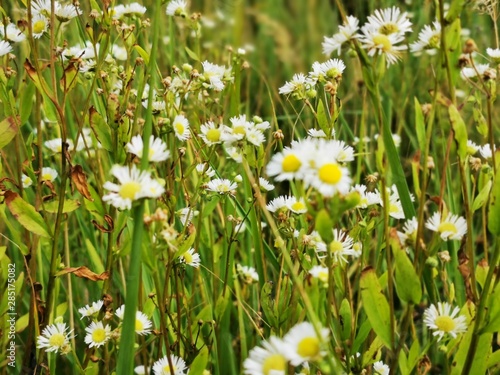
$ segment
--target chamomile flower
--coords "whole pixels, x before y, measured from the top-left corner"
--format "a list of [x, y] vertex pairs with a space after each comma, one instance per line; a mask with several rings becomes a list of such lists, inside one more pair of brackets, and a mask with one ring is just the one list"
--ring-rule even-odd
[[108, 181], [102, 186], [106, 189], [110, 191], [110, 193], [103, 196], [103, 201], [107, 202], [120, 209], [130, 209], [133, 201], [146, 197], [151, 198], [156, 198], [163, 194], [164, 189], [157, 181], [152, 179], [149, 172], [140, 170], [134, 165], [130, 168], [126, 166], [113, 165], [111, 172], [118, 180], [120, 184], [116, 184]]
[[467, 225], [466, 221], [463, 217], [450, 213], [443, 219], [440, 212], [435, 212], [429, 220], [425, 223], [425, 227], [435, 232], [439, 233], [441, 238], [444, 240], [461, 240], [463, 236], [467, 233]]
[[[56, 139], [49, 140], [44, 142], [44, 146], [51, 150], [54, 153], [61, 153], [62, 151], [62, 139], [60, 138], [54, 138]], [[74, 148], [74, 144], [72, 140], [68, 139], [67, 138], [65, 142], [67, 145], [67, 151], [72, 151]]]
[[238, 276], [242, 279], [244, 283], [249, 284], [251, 284], [259, 281], [259, 276], [254, 267], [244, 266], [240, 264], [237, 264], [236, 268], [237, 276]]
[[269, 181], [262, 177], [259, 177], [259, 183], [260, 189], [266, 192], [274, 190], [275, 186], [269, 182]]
[[8, 42], [4, 40], [0, 40], [0, 57], [5, 55], [11, 52], [12, 51], [12, 47]]
[[369, 25], [365, 25], [362, 29], [363, 34], [360, 38], [363, 48], [367, 49], [368, 56], [382, 55], [386, 55], [387, 67], [401, 59], [402, 51], [407, 49], [407, 45], [396, 45], [404, 40], [403, 34], [397, 33], [388, 34], [388, 35], [381, 33]]
[[104, 325], [101, 320], [98, 322], [92, 322], [85, 330], [87, 333], [84, 340], [85, 342], [90, 348], [103, 346], [110, 339], [111, 335], [111, 329], [109, 325]]
[[334, 50], [339, 56], [343, 44], [349, 41], [357, 38], [357, 32], [359, 28], [359, 21], [356, 17], [352, 16], [347, 16], [345, 23], [339, 27], [339, 32], [335, 34], [331, 37], [324, 37], [324, 40], [322, 44], [322, 48], [323, 54], [329, 56]]
[[87, 305], [83, 307], [78, 309], [78, 312], [82, 315], [80, 319], [82, 319], [85, 317], [91, 317], [96, 314], [100, 311], [103, 305], [103, 300], [99, 300], [99, 301], [94, 302], [90, 305], [87, 304]]
[[168, 357], [166, 356], [157, 361], [153, 365], [153, 371], [154, 375], [184, 375], [187, 368], [185, 361], [183, 359], [172, 354], [170, 357], [170, 361], [172, 364], [172, 370], [169, 363]]
[[41, 14], [35, 14], [32, 19], [32, 28], [33, 36], [35, 39], [39, 39], [45, 32], [47, 32], [49, 25], [49, 19], [43, 15]]
[[11, 23], [7, 24], [7, 25], [4, 30], [4, 25], [0, 23], [0, 36], [4, 39], [13, 43], [18, 43], [24, 41], [26, 38], [26, 36], [15, 24]]
[[28, 176], [26, 174], [22, 174], [22, 184], [23, 188], [27, 188], [31, 186], [33, 184], [33, 180]]
[[134, 2], [125, 6], [124, 13], [124, 15], [135, 16], [140, 16], [144, 15], [147, 9], [147, 8], [136, 2]]
[[418, 40], [410, 45], [410, 51], [414, 53], [417, 56], [422, 54], [423, 51], [430, 55], [435, 55], [439, 49], [441, 44], [441, 24], [435, 20], [432, 25], [425, 25], [418, 35]]
[[328, 244], [328, 248], [334, 260], [339, 263], [347, 263], [345, 256], [356, 255], [353, 249], [354, 239], [345, 232], [337, 229], [333, 229], [333, 240]]
[[283, 196], [280, 196], [270, 201], [266, 206], [267, 210], [271, 212], [276, 212], [285, 207], [288, 209], [287, 204], [287, 197]]
[[398, 238], [404, 247], [414, 247], [416, 239], [418, 227], [418, 220], [414, 217], [411, 219], [406, 221], [403, 227], [403, 231], [397, 231]]
[[71, 335], [72, 331], [65, 332], [70, 328], [64, 323], [60, 322], [46, 326], [42, 332], [40, 336], [37, 337], [37, 348], [44, 348], [46, 352], [51, 352], [58, 353], [60, 350], [62, 354], [69, 352], [70, 348], [70, 340], [73, 336]]
[[262, 341], [261, 346], [257, 346], [250, 350], [249, 355], [243, 363], [244, 375], [287, 375], [288, 361], [283, 352], [283, 344], [282, 340], [274, 336], [271, 336], [268, 341]]
[[228, 131], [224, 125], [216, 126], [211, 120], [200, 126], [201, 135], [200, 133], [199, 136], [203, 140], [206, 145], [210, 146], [222, 143], [224, 137], [224, 133]]
[[186, 11], [187, 13], [187, 1], [185, 0], [173, 0], [168, 3], [166, 10], [166, 14], [170, 16], [180, 16], [185, 17], [187, 16]]
[[283, 339], [283, 350], [286, 356], [292, 365], [296, 366], [306, 361], [312, 361], [320, 359], [325, 354], [321, 349], [322, 343], [328, 339], [329, 334], [329, 330], [325, 328], [320, 328], [319, 330], [320, 336], [318, 336], [314, 327], [310, 322], [303, 322], [293, 326]]
[[259, 147], [261, 145], [265, 142], [265, 137], [263, 133], [259, 130], [255, 128], [252, 128], [246, 131], [246, 139], [247, 141], [255, 146]]
[[342, 74], [346, 67], [343, 61], [339, 59], [331, 59], [327, 61], [322, 63], [317, 62], [313, 63], [312, 68], [314, 70], [309, 73], [309, 77], [315, 81], [324, 82], [330, 80], [341, 80]]
[[274, 180], [278, 181], [291, 180], [301, 175], [301, 167], [303, 167], [303, 156], [299, 150], [293, 148], [285, 147], [282, 152], [273, 155], [266, 168], [266, 171], [269, 176], [276, 176]]
[[311, 268], [309, 272], [313, 277], [319, 280], [324, 284], [327, 285], [328, 283], [328, 269], [329, 268], [318, 265], [316, 265]]
[[[49, 0], [33, 0], [31, 3], [32, 13], [33, 15], [37, 14], [41, 14], [46, 16], [50, 16], [51, 10], [51, 1]], [[60, 5], [56, 0], [55, 5], [56, 10]]]
[[299, 74], [294, 74], [291, 81], [287, 81], [283, 86], [279, 88], [279, 94], [286, 95], [293, 94], [297, 95], [297, 98], [301, 98], [305, 97], [305, 92], [313, 86], [315, 82], [306, 77], [303, 73], [297, 73]]
[[348, 193], [352, 181], [348, 169], [335, 161], [335, 150], [325, 150], [325, 153], [318, 153], [315, 163], [315, 168], [310, 170], [306, 175], [304, 179], [306, 186], [312, 186], [318, 190], [324, 197], [332, 197], [337, 193], [344, 194]]
[[208, 182], [206, 186], [206, 190], [218, 193], [219, 194], [232, 194], [230, 193], [236, 189], [237, 189], [237, 183], [231, 181], [227, 179], [222, 179], [218, 178], [212, 180]]
[[394, 6], [394, 7], [381, 10], [379, 9], [375, 11], [373, 15], [368, 16], [368, 21], [366, 25], [373, 29], [382, 35], [403, 35], [406, 33], [411, 32], [411, 23], [406, 12], [402, 13], [400, 9]]
[[285, 205], [288, 209], [294, 213], [298, 214], [302, 214], [307, 212], [307, 207], [304, 198], [297, 199], [296, 197], [292, 196], [285, 198]]
[[191, 248], [179, 256], [180, 263], [184, 263], [194, 268], [199, 268], [201, 261], [200, 254], [196, 253], [194, 248]]
[[437, 306], [432, 305], [424, 311], [424, 322], [428, 328], [434, 331], [432, 336], [437, 336], [439, 342], [445, 335], [449, 335], [455, 339], [458, 335], [467, 331], [467, 326], [466, 317], [462, 315], [459, 315], [459, 308], [455, 307], [452, 312], [452, 307], [449, 303], [445, 302], [444, 303], [438, 302]]
[[49, 167], [43, 167], [42, 169], [41, 176], [40, 180], [43, 181], [53, 182], [58, 176], [58, 172], [54, 169]]
[[390, 371], [389, 366], [380, 361], [373, 363], [373, 371], [374, 375], [389, 375]]
[[222, 91], [225, 87], [223, 80], [226, 70], [225, 66], [216, 65], [207, 61], [202, 62], [203, 70], [203, 76], [206, 81], [207, 87], [216, 91]]
[[[135, 332], [139, 335], [146, 335], [151, 333], [152, 329], [152, 323], [149, 319], [144, 313], [140, 311], [136, 311]], [[123, 320], [125, 311], [125, 305], [121, 305], [115, 312], [115, 315], [121, 320]]]
[[190, 127], [188, 119], [183, 115], [177, 115], [174, 119], [172, 125], [176, 138], [181, 141], [185, 141], [190, 138]]
[[[170, 155], [170, 151], [167, 150], [167, 146], [160, 138], [156, 138], [151, 134], [149, 145], [149, 153], [148, 162], [159, 162], [164, 161], [168, 159]], [[126, 150], [142, 159], [143, 147], [144, 147], [142, 137], [139, 135], [132, 137], [131, 141], [126, 145]]]
[[66, 22], [82, 14], [82, 10], [78, 7], [72, 4], [65, 4], [67, 5], [62, 5], [56, 8], [55, 13], [55, 15], [59, 21], [64, 22]]

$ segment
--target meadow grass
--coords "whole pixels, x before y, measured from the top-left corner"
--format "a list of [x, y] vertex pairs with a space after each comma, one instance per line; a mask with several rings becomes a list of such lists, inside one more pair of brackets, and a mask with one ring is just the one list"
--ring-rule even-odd
[[[1, 3], [0, 80], [0, 324], [0, 374], [264, 374], [497, 374], [500, 370], [500, 289], [498, 274], [500, 247], [500, 180], [498, 176], [496, 83], [500, 56], [497, 27], [498, 7], [496, 1], [328, 1], [238, 0], [172, 1], [148, 0], [139, 3], [84, 1], [78, 4], [28, 0]], [[352, 21], [356, 16], [360, 26], [344, 33], [339, 56], [334, 46], [324, 54], [328, 39]], [[373, 17], [380, 8], [390, 13], [391, 22]], [[427, 39], [418, 35], [425, 26], [436, 31]]]

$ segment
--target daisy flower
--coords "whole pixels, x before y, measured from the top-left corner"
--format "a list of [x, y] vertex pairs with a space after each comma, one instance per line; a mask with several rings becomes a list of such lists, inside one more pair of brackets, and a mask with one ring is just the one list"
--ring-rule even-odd
[[318, 336], [314, 327], [310, 322], [303, 322], [293, 326], [283, 339], [283, 351], [292, 365], [296, 366], [306, 361], [317, 360], [321, 358], [325, 354], [321, 349], [321, 343], [327, 340], [329, 335], [329, 330], [325, 328], [319, 329], [320, 336]]
[[169, 363], [168, 357], [166, 356], [157, 361], [153, 365], [153, 375], [184, 375], [187, 368], [185, 361], [181, 358], [174, 355], [170, 355], [170, 361], [172, 364], [172, 372]]
[[323, 130], [319, 129], [308, 129], [307, 132], [308, 136], [314, 138], [324, 138], [326, 137], [326, 133]]
[[271, 159], [266, 167], [266, 171], [269, 176], [276, 176], [274, 180], [278, 181], [291, 180], [300, 176], [302, 171], [300, 167], [303, 167], [303, 154], [297, 148], [293, 148], [285, 147], [282, 152], [275, 154]]
[[[480, 146], [479, 149], [480, 155], [485, 159], [491, 159], [492, 157], [492, 152], [491, 147], [489, 143], [488, 143], [483, 146]], [[494, 144], [494, 151], [496, 151], [496, 147]]]
[[214, 176], [215, 176], [216, 172], [213, 169], [208, 163], [200, 163], [196, 165], [196, 169], [197, 173], [203, 176], [210, 177], [210, 178]]
[[229, 194], [237, 188], [237, 183], [231, 181], [227, 179], [222, 179], [218, 178], [208, 182], [206, 186], [206, 190], [207, 190], [221, 194]]
[[325, 152], [319, 152], [315, 161], [315, 168], [309, 170], [309, 172], [305, 175], [304, 180], [306, 186], [313, 186], [325, 197], [332, 197], [337, 193], [344, 194], [348, 193], [352, 181], [350, 177], [349, 170], [335, 161], [335, 150], [325, 150]]
[[465, 80], [472, 79], [479, 76], [484, 76], [485, 74], [490, 68], [489, 64], [475, 64], [475, 67], [463, 67], [460, 73], [461, 77]]
[[225, 125], [217, 126], [211, 120], [200, 126], [201, 135], [200, 133], [199, 136], [203, 140], [206, 145], [211, 146], [215, 144], [220, 144], [223, 140], [223, 134], [227, 131]]
[[31, 27], [33, 31], [33, 38], [38, 39], [48, 30], [49, 26], [49, 19], [42, 14], [38, 13], [33, 16], [33, 18], [31, 22]]
[[259, 177], [259, 185], [260, 189], [266, 192], [274, 190], [275, 186], [269, 182], [269, 181], [262, 177]]
[[58, 176], [58, 172], [54, 169], [49, 167], [43, 167], [42, 169], [41, 176], [40, 180], [43, 181], [53, 182]]
[[291, 81], [287, 81], [283, 86], [279, 88], [279, 94], [285, 95], [294, 94], [297, 99], [303, 99], [306, 95], [306, 91], [310, 90], [314, 86], [315, 82], [306, 77], [303, 73], [297, 73], [299, 74], [294, 74]]
[[324, 82], [328, 80], [339, 80], [342, 76], [342, 74], [346, 67], [343, 61], [339, 59], [331, 59], [323, 63], [314, 62], [312, 66], [313, 71], [308, 74], [310, 78], [316, 81]]
[[283, 353], [283, 344], [282, 340], [274, 336], [271, 336], [268, 341], [263, 341], [260, 346], [255, 347], [250, 351], [248, 356], [243, 363], [244, 375], [261, 375], [265, 374], [272, 375], [287, 375], [288, 363], [287, 359]]
[[222, 91], [224, 88], [224, 83], [222, 80], [226, 72], [225, 66], [216, 65], [207, 61], [202, 62], [203, 70], [203, 76], [206, 81], [208, 81], [208, 88], [214, 89], [216, 91]]
[[68, 4], [66, 5], [62, 5], [58, 7], [56, 7], [55, 14], [55, 15], [60, 22], [66, 22], [82, 14], [82, 10], [78, 7], [72, 4]]
[[186, 207], [177, 211], [176, 213], [179, 217], [181, 222], [184, 226], [188, 224], [192, 221], [194, 217], [198, 216], [199, 212], [191, 207]]
[[[156, 138], [151, 134], [149, 145], [149, 153], [148, 162], [159, 162], [167, 160], [171, 153], [167, 150], [167, 146], [160, 138]], [[141, 158], [142, 158], [143, 148], [144, 147], [142, 137], [139, 135], [135, 135], [137, 136], [132, 137], [131, 142], [127, 143], [126, 147], [127, 151]]]
[[[56, 139], [49, 140], [44, 142], [44, 146], [51, 150], [54, 153], [61, 153], [62, 151], [62, 139], [60, 138], [54, 138]], [[68, 139], [67, 138], [65, 142], [67, 145], [67, 150], [71, 152], [74, 148], [74, 144], [72, 140]]]
[[174, 119], [172, 126], [173, 127], [176, 138], [180, 140], [181, 141], [185, 141], [190, 138], [190, 126], [188, 120], [185, 116], [181, 115], [177, 115]]
[[27, 188], [31, 186], [33, 184], [33, 180], [28, 176], [26, 174], [22, 174], [22, 184], [23, 188]]
[[87, 305], [77, 310], [82, 315], [81, 318], [82, 319], [85, 317], [91, 317], [99, 312], [104, 304], [102, 300], [101, 300], [94, 302], [90, 305], [87, 304]]
[[11, 52], [12, 51], [12, 47], [7, 41], [3, 40], [1, 40], [0, 43], [0, 57], [5, 55]]
[[49, 325], [45, 327], [40, 336], [37, 337], [37, 348], [44, 348], [46, 352], [52, 352], [57, 353], [60, 351], [64, 354], [70, 351], [70, 339], [75, 336], [71, 336], [72, 331], [65, 332], [70, 328], [65, 325], [67, 324], [62, 322]]
[[421, 55], [424, 51], [430, 55], [435, 55], [439, 49], [441, 44], [441, 24], [436, 21], [431, 25], [425, 25], [418, 35], [418, 40], [410, 45], [410, 51], [417, 55]]
[[471, 140], [468, 140], [467, 143], [467, 154], [473, 156], [471, 155], [475, 155], [479, 150], [479, 146], [476, 143]]
[[333, 229], [333, 240], [328, 244], [328, 248], [332, 256], [336, 262], [340, 263], [344, 262], [345, 263], [347, 262], [346, 255], [356, 255], [353, 249], [354, 239], [345, 232], [337, 229]]
[[396, 45], [404, 40], [404, 35], [400, 33], [384, 34], [379, 32], [374, 28], [369, 25], [365, 25], [362, 29], [363, 35], [359, 38], [362, 43], [362, 47], [368, 50], [368, 55], [372, 56], [385, 54], [388, 66], [397, 62], [401, 59], [401, 52], [407, 49], [407, 45]]
[[389, 366], [380, 361], [373, 363], [373, 369], [374, 375], [389, 375], [390, 371]]
[[438, 232], [443, 240], [461, 240], [463, 236], [467, 233], [467, 225], [466, 221], [463, 217], [449, 213], [443, 221], [443, 219], [440, 212], [435, 212], [431, 218], [425, 223], [425, 227], [435, 232]]
[[402, 35], [408, 32], [411, 32], [411, 23], [406, 12], [402, 13], [400, 9], [394, 6], [394, 7], [381, 10], [376, 10], [373, 15], [368, 16], [368, 21], [366, 25], [375, 30], [380, 34], [385, 35], [389, 35], [398, 34]]
[[139, 16], [144, 15], [147, 9], [147, 8], [136, 2], [132, 3], [131, 3], [125, 6], [124, 15], [132, 15]]
[[1, 37], [6, 39], [11, 42], [16, 43], [23, 42], [26, 38], [26, 36], [15, 24], [11, 23], [7, 24], [6, 28], [4, 30], [4, 24], [3, 26], [0, 22], [0, 35]]
[[397, 234], [400, 241], [404, 247], [411, 247], [415, 246], [415, 244], [417, 233], [418, 227], [418, 223], [417, 219], [414, 217], [411, 219], [406, 221], [403, 227], [403, 232], [397, 231]]
[[335, 34], [331, 37], [324, 37], [324, 40], [322, 44], [323, 54], [329, 56], [334, 50], [340, 56], [342, 45], [347, 42], [353, 39], [357, 39], [357, 32], [359, 28], [359, 21], [356, 17], [352, 16], [347, 16], [345, 23], [339, 27], [339, 32]]
[[131, 209], [133, 201], [146, 197], [151, 198], [157, 198], [164, 192], [164, 188], [155, 180], [151, 179], [149, 172], [139, 170], [134, 164], [131, 169], [127, 166], [114, 165], [111, 169], [111, 173], [117, 178], [120, 184], [116, 184], [108, 181], [102, 186], [111, 192], [103, 196], [103, 201], [107, 202], [120, 209]]
[[[33, 0], [31, 3], [32, 13], [33, 15], [37, 14], [41, 14], [46, 16], [50, 16], [51, 10], [51, 1], [49, 0]], [[55, 5], [56, 10], [60, 5], [56, 0]]]
[[351, 186], [350, 192], [352, 192], [357, 191], [360, 195], [360, 200], [357, 206], [358, 208], [362, 208], [363, 209], [375, 204], [379, 204], [380, 202], [380, 195], [378, 191], [372, 192], [367, 192], [367, 186], [365, 185], [360, 185], [358, 184], [352, 187]]
[[255, 268], [247, 266], [242, 266], [241, 264], [237, 264], [236, 269], [237, 275], [247, 284], [251, 284], [259, 281], [259, 276], [255, 269]]
[[498, 48], [494, 49], [490, 48], [487, 48], [486, 51], [487, 55], [496, 63], [499, 63], [500, 61], [500, 49]]
[[184, 263], [194, 268], [199, 268], [201, 261], [200, 254], [196, 253], [194, 248], [191, 248], [179, 256], [179, 260], [183, 263]]
[[432, 305], [424, 311], [424, 322], [428, 328], [434, 331], [432, 336], [438, 336], [438, 342], [447, 334], [455, 338], [460, 334], [467, 331], [467, 326], [466, 317], [462, 315], [459, 315], [459, 308], [455, 307], [452, 312], [452, 307], [449, 303], [445, 302], [444, 303], [438, 302], [437, 306]]
[[329, 268], [317, 265], [311, 268], [309, 272], [313, 277], [319, 280], [324, 284], [327, 285], [328, 283], [328, 269]]
[[253, 145], [258, 147], [264, 143], [265, 141], [265, 137], [263, 133], [259, 130], [255, 128], [252, 128], [246, 131], [246, 140]]
[[[146, 335], [151, 333], [152, 327], [152, 323], [149, 319], [144, 313], [140, 311], [136, 311], [135, 332], [139, 335]], [[115, 315], [121, 320], [123, 320], [124, 316], [125, 309], [125, 305], [121, 305], [115, 312]]]
[[92, 322], [85, 330], [87, 333], [84, 340], [87, 345], [89, 345], [89, 348], [95, 347], [99, 347], [103, 345], [110, 339], [111, 335], [111, 329], [109, 325], [105, 325], [100, 321], [98, 322]]
[[270, 201], [266, 206], [267, 210], [271, 212], [276, 212], [280, 210], [281, 208], [286, 207], [288, 210], [287, 203], [287, 197], [283, 196], [280, 196]]
[[293, 196], [292, 196], [285, 198], [285, 205], [288, 209], [294, 213], [298, 214], [302, 214], [307, 212], [307, 207], [305, 203], [304, 198], [301, 198], [297, 200], [297, 198]]
[[185, 17], [187, 16], [186, 11], [187, 13], [187, 4], [186, 0], [173, 0], [168, 3], [166, 10], [166, 14], [170, 16], [180, 16]]

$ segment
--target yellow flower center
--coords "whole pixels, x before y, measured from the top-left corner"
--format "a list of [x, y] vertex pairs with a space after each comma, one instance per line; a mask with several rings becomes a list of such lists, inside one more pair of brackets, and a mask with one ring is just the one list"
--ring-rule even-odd
[[[170, 367], [168, 363], [163, 369], [164, 372], [168, 374], [171, 374], [170, 369]], [[174, 364], [172, 364], [172, 370], [175, 375], [176, 372], [176, 368]]]
[[329, 244], [329, 248], [332, 253], [341, 252], [343, 249], [343, 245], [340, 241], [336, 241], [334, 240]]
[[338, 164], [334, 163], [328, 163], [319, 168], [318, 175], [321, 181], [325, 183], [332, 184], [336, 184], [341, 180], [342, 176], [342, 171]]
[[234, 127], [233, 128], [233, 132], [234, 134], [238, 134], [245, 135], [246, 131], [245, 127], [243, 126], [236, 126]]
[[219, 129], [209, 129], [205, 137], [211, 142], [217, 142], [220, 140], [221, 132]]
[[375, 46], [380, 47], [381, 45], [381, 49], [385, 52], [387, 52], [391, 50], [392, 48], [392, 44], [390, 40], [386, 35], [382, 34], [379, 34], [374, 37], [373, 36], [373, 41], [375, 45]]
[[188, 264], [189, 264], [193, 262], [193, 258], [192, 254], [188, 253], [190, 252], [185, 252], [182, 256], [184, 259], [187, 265]]
[[42, 175], [42, 181], [52, 181], [52, 175], [50, 173], [46, 173]]
[[328, 281], [328, 272], [326, 271], [320, 271], [318, 274], [318, 279], [325, 283], [329, 282]]
[[266, 358], [263, 363], [262, 370], [262, 371], [264, 375], [268, 375], [273, 371], [285, 371], [287, 366], [286, 359], [280, 354], [273, 354]]
[[399, 212], [400, 210], [400, 209], [398, 205], [394, 203], [390, 203], [389, 210], [389, 212], [394, 214]]
[[97, 328], [93, 331], [92, 336], [92, 341], [96, 343], [103, 343], [106, 339], [107, 335], [106, 334], [106, 330], [103, 328]]
[[181, 135], [184, 134], [185, 128], [183, 124], [179, 122], [177, 122], [174, 126], [175, 129], [177, 134]]
[[455, 225], [452, 223], [448, 222], [444, 222], [439, 225], [438, 230], [441, 233], [448, 232], [457, 233], [457, 229]]
[[300, 201], [297, 201], [291, 206], [292, 210], [297, 211], [303, 210], [307, 208], [306, 207], [304, 203]]
[[45, 30], [46, 24], [44, 20], [37, 20], [33, 25], [33, 33], [37, 34], [41, 33]]
[[398, 32], [399, 30], [398, 26], [395, 24], [385, 24], [380, 27], [379, 31], [381, 34], [388, 35]]
[[320, 345], [319, 340], [315, 337], [308, 337], [306, 338], [305, 338], [299, 343], [297, 348], [297, 352], [301, 357], [306, 358], [313, 358], [319, 355], [320, 351]]
[[434, 48], [439, 48], [440, 46], [440, 35], [438, 35], [436, 34], [431, 37], [428, 43], [429, 47]]
[[435, 324], [438, 328], [441, 331], [445, 332], [449, 332], [455, 329], [455, 323], [453, 319], [451, 317], [447, 316], [440, 316], [435, 319]]
[[301, 162], [299, 158], [293, 154], [289, 154], [283, 158], [282, 165], [283, 171], [286, 172], [296, 172], [300, 167], [302, 163]]
[[55, 347], [62, 347], [65, 342], [65, 335], [61, 333], [55, 333], [49, 338], [49, 342], [50, 346]]
[[119, 195], [124, 199], [127, 199], [134, 200], [136, 195], [141, 189], [141, 185], [137, 182], [133, 181], [131, 181], [122, 185], [119, 191]]
[[136, 319], [135, 324], [135, 330], [138, 331], [142, 331], [144, 329], [144, 325], [142, 321], [140, 319]]
[[330, 78], [337, 78], [337, 77], [342, 75], [340, 71], [336, 68], [332, 68], [326, 72], [326, 76]]

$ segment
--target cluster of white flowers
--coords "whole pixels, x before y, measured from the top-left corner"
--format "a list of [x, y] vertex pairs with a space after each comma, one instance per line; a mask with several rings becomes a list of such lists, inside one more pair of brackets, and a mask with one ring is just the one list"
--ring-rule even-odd
[[349, 192], [352, 182], [349, 170], [345, 164], [354, 160], [354, 149], [343, 142], [338, 140], [329, 140], [314, 138], [307, 138], [300, 141], [293, 141], [290, 147], [285, 147], [282, 152], [275, 154], [271, 159], [266, 168], [267, 175], [274, 176], [276, 181], [293, 180], [302, 180], [306, 188], [313, 187], [325, 197], [331, 197], [337, 193], [346, 194]]
[[147, 9], [143, 6], [136, 2], [125, 5], [121, 4], [115, 6], [109, 9], [108, 10], [113, 19], [117, 20], [121, 20], [125, 17], [140, 16], [144, 15]]
[[329, 336], [329, 330], [325, 328], [318, 328], [319, 336], [315, 328], [309, 321], [296, 324], [282, 339], [272, 335], [267, 341], [263, 341], [261, 345], [253, 348], [249, 353], [248, 358], [244, 361], [243, 366], [245, 375], [259, 375], [264, 374], [283, 375], [287, 374], [288, 365], [297, 366], [305, 364], [310, 361], [318, 361], [326, 354], [321, 348]]

